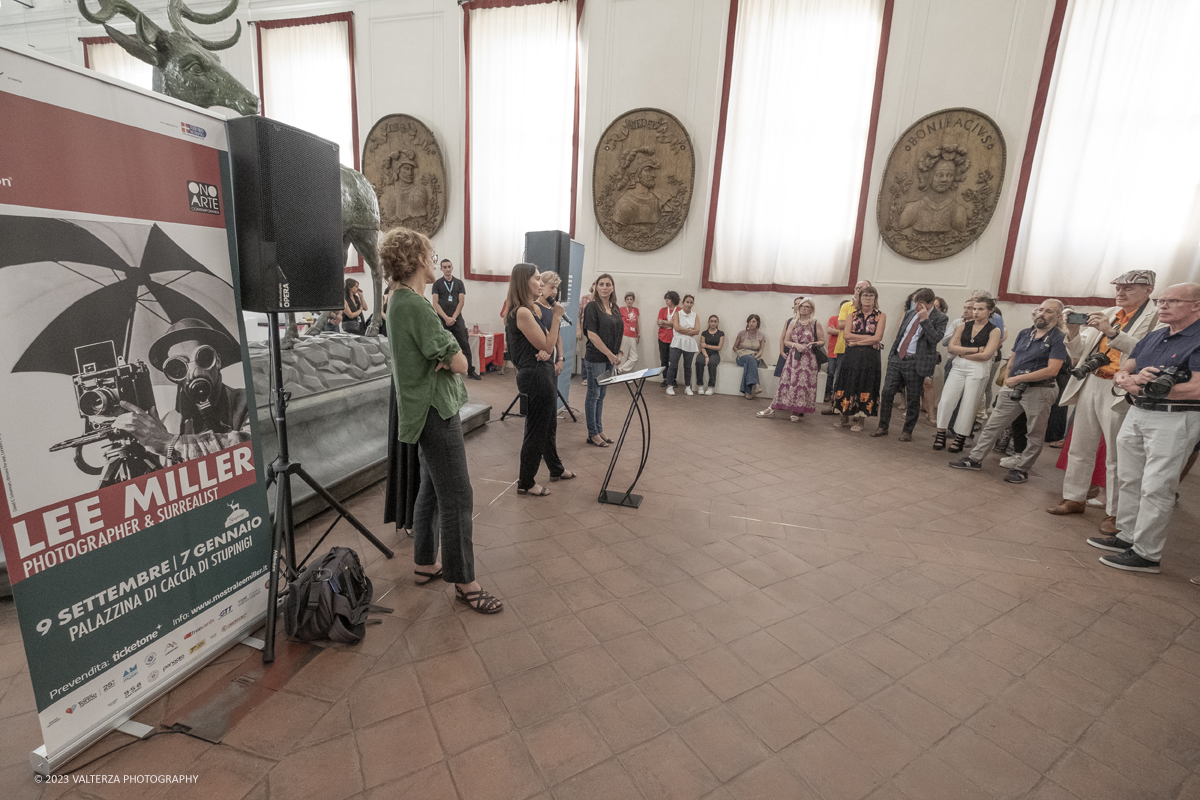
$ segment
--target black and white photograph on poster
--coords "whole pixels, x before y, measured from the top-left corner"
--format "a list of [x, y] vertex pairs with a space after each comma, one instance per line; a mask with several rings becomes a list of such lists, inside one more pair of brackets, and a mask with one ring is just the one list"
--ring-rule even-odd
[[45, 216], [26, 207], [0, 206], [0, 312], [11, 324], [0, 344], [0, 371], [7, 389], [0, 397], [0, 467], [12, 517], [218, 451], [251, 439], [227, 232], [222, 228], [120, 220], [81, 214]]

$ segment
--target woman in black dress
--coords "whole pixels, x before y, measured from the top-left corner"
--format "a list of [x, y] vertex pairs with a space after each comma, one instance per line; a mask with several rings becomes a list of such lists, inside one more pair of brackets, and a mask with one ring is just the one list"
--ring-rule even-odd
[[882, 376], [880, 346], [886, 327], [886, 314], [878, 310], [878, 293], [874, 287], [869, 286], [863, 289], [854, 303], [855, 309], [847, 318], [844, 334], [846, 349], [838, 366], [833, 403], [833, 408], [842, 415], [835, 425], [842, 428], [854, 417], [851, 431], [862, 432], [865, 417], [878, 415], [880, 385]]
[[344, 303], [342, 328], [345, 332], [360, 335], [366, 334], [366, 315], [368, 310], [363, 292], [357, 280], [351, 279], [346, 279], [344, 289]]
[[542, 288], [536, 267], [530, 264], [523, 263], [513, 266], [507, 300], [506, 339], [510, 356], [518, 371], [517, 380], [518, 391], [527, 398], [524, 435], [521, 451], [517, 492], [522, 495], [545, 496], [551, 492], [534, 481], [543, 457], [550, 472], [551, 481], [572, 479], [576, 474], [565, 470], [556, 450], [556, 389], [552, 354], [558, 339], [559, 324], [565, 310], [561, 304], [554, 303], [548, 326], [543, 326], [537, 301]]

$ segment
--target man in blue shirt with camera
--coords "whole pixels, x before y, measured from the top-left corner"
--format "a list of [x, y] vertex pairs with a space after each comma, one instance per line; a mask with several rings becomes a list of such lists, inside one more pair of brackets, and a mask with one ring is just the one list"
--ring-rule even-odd
[[1118, 450], [1117, 473], [1118, 482], [1117, 535], [1088, 538], [1088, 544], [1111, 552], [1099, 559], [1106, 566], [1133, 572], [1159, 573], [1161, 556], [1182, 468], [1200, 437], [1200, 284], [1190, 283], [1170, 286], [1156, 302], [1160, 321], [1168, 326], [1153, 331], [1140, 341], [1113, 380], [1115, 386], [1128, 392], [1132, 404], [1115, 443]]

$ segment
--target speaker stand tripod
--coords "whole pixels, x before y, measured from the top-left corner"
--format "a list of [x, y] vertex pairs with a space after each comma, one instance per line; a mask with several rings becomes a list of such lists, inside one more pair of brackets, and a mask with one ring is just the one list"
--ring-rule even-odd
[[[277, 615], [281, 555], [284, 561], [284, 573], [289, 582], [298, 576], [292, 510], [291, 476], [296, 475], [338, 512], [338, 519], [345, 518], [356, 530], [389, 559], [395, 554], [369, 531], [354, 515], [311, 476], [299, 462], [290, 461], [285, 410], [291, 395], [283, 389], [279, 313], [268, 313], [268, 329], [272, 379], [271, 403], [273, 419], [277, 430], [279, 450], [277, 457], [267, 468], [267, 485], [275, 484], [276, 494], [275, 517], [272, 529], [271, 557], [263, 663], [273, 663]], [[313, 551], [333, 528], [332, 524], [314, 547]]]
[[[519, 392], [514, 399], [502, 414], [500, 419], [503, 421], [509, 416], [520, 417], [524, 417], [525, 413], [518, 411], [513, 413], [512, 409], [521, 399], [524, 396]], [[565, 409], [571, 418], [572, 422], [577, 422], [575, 410], [570, 407], [560, 391], [556, 389], [557, 397], [562, 404], [562, 408]]]

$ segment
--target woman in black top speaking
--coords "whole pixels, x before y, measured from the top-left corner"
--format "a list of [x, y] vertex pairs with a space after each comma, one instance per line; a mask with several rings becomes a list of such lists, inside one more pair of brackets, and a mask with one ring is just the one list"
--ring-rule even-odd
[[582, 328], [588, 338], [582, 368], [587, 384], [585, 410], [588, 432], [588, 444], [605, 447], [614, 440], [603, 435], [602, 410], [607, 387], [599, 385], [598, 378], [621, 362], [620, 347], [623, 335], [624, 325], [618, 306], [615, 301], [615, 285], [611, 274], [602, 274], [597, 278], [594, 297], [585, 309]]
[[520, 459], [520, 470], [517, 488], [518, 494], [545, 496], [550, 491], [534, 481], [543, 457], [546, 462], [552, 481], [575, 478], [575, 473], [565, 471], [556, 449], [556, 390], [552, 352], [558, 339], [559, 323], [565, 310], [561, 304], [554, 302], [548, 328], [542, 324], [537, 301], [542, 289], [536, 266], [522, 262], [513, 267], [507, 299], [506, 336], [510, 356], [517, 369], [517, 389], [527, 397], [524, 435]]

